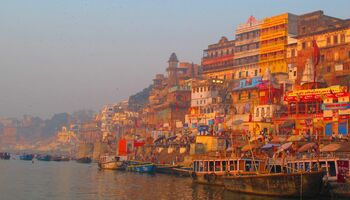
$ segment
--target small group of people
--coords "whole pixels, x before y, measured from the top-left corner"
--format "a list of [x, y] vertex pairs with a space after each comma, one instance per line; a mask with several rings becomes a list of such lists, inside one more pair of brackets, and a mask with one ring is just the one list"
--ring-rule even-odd
[[333, 132], [330, 138], [330, 139], [332, 142], [341, 141], [348, 141], [348, 140], [347, 136], [344, 136], [344, 135], [340, 133], [336, 134], [337, 133]]

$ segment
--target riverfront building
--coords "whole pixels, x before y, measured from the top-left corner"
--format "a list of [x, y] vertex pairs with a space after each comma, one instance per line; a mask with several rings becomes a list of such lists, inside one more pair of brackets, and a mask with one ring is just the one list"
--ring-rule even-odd
[[235, 47], [235, 40], [229, 40], [225, 37], [222, 37], [218, 43], [209, 45], [208, 49], [204, 50], [203, 54], [202, 63], [203, 76], [207, 78], [218, 79], [229, 80], [233, 79], [234, 75], [233, 67], [234, 63]]

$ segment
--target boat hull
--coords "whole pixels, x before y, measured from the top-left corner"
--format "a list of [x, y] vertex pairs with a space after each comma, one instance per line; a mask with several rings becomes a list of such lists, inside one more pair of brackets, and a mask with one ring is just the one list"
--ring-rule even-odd
[[78, 163], [91, 163], [92, 161], [92, 159], [88, 157], [82, 157], [84, 158], [80, 158], [76, 160]]
[[51, 156], [47, 155], [45, 156], [41, 156], [37, 157], [37, 160], [40, 161], [51, 161]]
[[219, 175], [219, 176], [213, 173], [208, 174], [198, 173], [193, 172], [191, 175], [194, 183], [201, 184], [205, 184], [210, 185], [219, 186], [223, 187], [224, 186], [224, 182], [222, 178], [222, 175]]
[[142, 173], [155, 173], [156, 168], [155, 165], [151, 164], [143, 164], [139, 165], [131, 165], [127, 167], [127, 171], [130, 171]]
[[178, 166], [166, 165], [156, 165], [156, 173], [166, 174], [180, 176], [185, 177], [189, 177], [191, 176], [192, 168], [186, 168]]
[[344, 183], [330, 182], [329, 185], [329, 191], [332, 197], [350, 197], [350, 183]]
[[113, 170], [122, 170], [123, 162], [121, 161], [112, 161], [108, 162], [99, 162], [98, 165], [100, 169]]
[[321, 172], [312, 172], [308, 173], [304, 173], [282, 174], [272, 174], [249, 176], [235, 176], [223, 177], [224, 183], [225, 188], [230, 191], [253, 194], [260, 195], [274, 196], [289, 197], [300, 197], [301, 195], [304, 197], [311, 197], [315, 196], [319, 194], [322, 188], [322, 179], [325, 173]]
[[20, 155], [20, 160], [28, 161], [32, 161], [34, 157], [34, 155], [32, 154], [27, 154], [23, 155]]
[[0, 159], [4, 160], [8, 160], [12, 157], [11, 156], [9, 153], [5, 152], [0, 152]]

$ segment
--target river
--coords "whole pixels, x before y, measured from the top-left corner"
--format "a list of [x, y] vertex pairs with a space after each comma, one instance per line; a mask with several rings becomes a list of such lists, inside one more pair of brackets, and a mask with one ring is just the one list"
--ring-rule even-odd
[[141, 174], [130, 172], [111, 171], [98, 169], [97, 164], [80, 164], [73, 161], [67, 162], [55, 162], [35, 161], [33, 164], [31, 161], [9, 160], [0, 160], [0, 199], [9, 200], [18, 200], [65, 199], [69, 200], [82, 199], [87, 199], [91, 200], [100, 199], [122, 199], [142, 200], [165, 199], [213, 199], [217, 200], [232, 199], [275, 199], [277, 198], [260, 197], [233, 193], [224, 190], [223, 188], [192, 184], [192, 179], [160, 174], [151, 175], [147, 174]]

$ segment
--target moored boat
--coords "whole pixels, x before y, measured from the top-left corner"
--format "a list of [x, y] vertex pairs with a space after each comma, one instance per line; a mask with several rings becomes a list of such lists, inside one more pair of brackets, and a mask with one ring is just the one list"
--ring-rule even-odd
[[39, 155], [36, 157], [38, 161], [51, 161], [52, 156], [48, 155]]
[[58, 162], [63, 161], [68, 161], [71, 159], [69, 157], [65, 156], [53, 156], [51, 160], [54, 161]]
[[225, 189], [229, 190], [229, 191], [245, 193], [259, 195], [276, 196], [285, 197], [313, 197], [319, 194], [322, 188], [322, 181], [324, 174], [321, 170], [316, 172], [307, 172], [285, 173], [265, 174], [261, 174], [238, 176], [224, 176], [223, 178]]
[[205, 184], [220, 186], [224, 186], [223, 176], [228, 175], [239, 175], [237, 174], [243, 175], [254, 174], [258, 172], [264, 172], [266, 165], [265, 161], [259, 159], [243, 158], [229, 158], [207, 157], [209, 158], [197, 159], [193, 161], [193, 171], [191, 174], [194, 183]]
[[0, 152], [0, 159], [7, 160], [9, 160], [11, 157], [10, 153], [4, 152]]
[[129, 171], [144, 173], [155, 173], [156, 168], [154, 164], [152, 163], [148, 163], [133, 161], [132, 161], [127, 164], [126, 170]]
[[125, 159], [123, 157], [117, 156], [103, 156], [99, 159], [98, 164], [99, 168], [101, 169], [118, 170], [122, 170], [123, 168], [123, 164]]
[[186, 177], [190, 177], [193, 169], [189, 167], [184, 167], [180, 165], [176, 165], [162, 164], [155, 164], [156, 168], [156, 173], [166, 174], [179, 176]]
[[20, 155], [19, 159], [20, 157], [20, 160], [31, 161], [33, 160], [34, 156], [34, 154], [24, 154]]
[[92, 162], [92, 159], [89, 157], [82, 157], [75, 160], [79, 163], [86, 163], [87, 164]]

